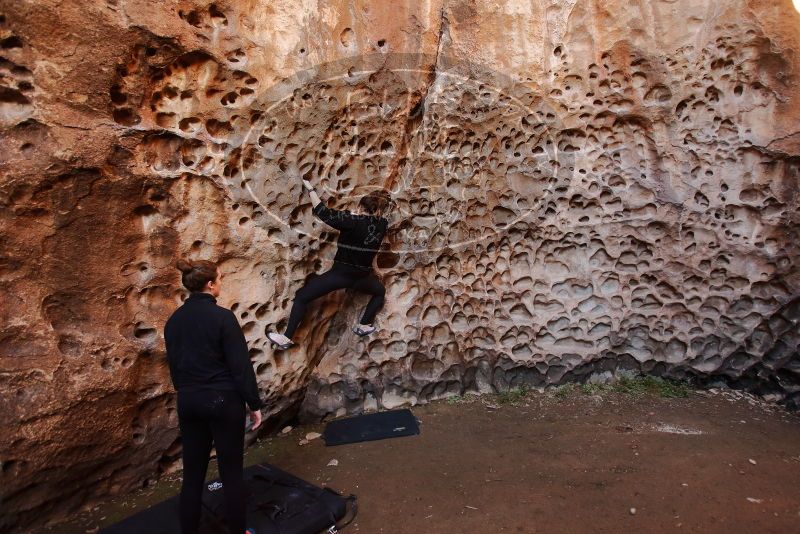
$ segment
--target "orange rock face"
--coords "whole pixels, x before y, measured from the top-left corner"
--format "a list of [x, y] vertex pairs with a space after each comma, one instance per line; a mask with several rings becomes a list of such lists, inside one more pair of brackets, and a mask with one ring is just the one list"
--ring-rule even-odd
[[[798, 402], [798, 230], [800, 19], [788, 0], [553, 1], [303, 2], [255, 0], [211, 3], [139, 0], [71, 3], [44, 0], [0, 3], [0, 303], [0, 369], [3, 530], [61, 517], [100, 497], [127, 491], [177, 466], [180, 454], [174, 399], [164, 355], [163, 324], [184, 295], [174, 263], [181, 256], [219, 260], [226, 283], [221, 303], [236, 311], [247, 337], [270, 417], [297, 413], [310, 418], [418, 403], [455, 394], [554, 384], [624, 370], [731, 382]], [[388, 295], [374, 335], [362, 340], [350, 332], [367, 298], [345, 292], [316, 301], [297, 336], [301, 346], [287, 353], [272, 353], [264, 331], [284, 327], [293, 296], [309, 275], [329, 268], [336, 234], [313, 219], [299, 177], [308, 178], [331, 205], [351, 207], [362, 193], [385, 186], [396, 203], [389, 247], [376, 261]]]

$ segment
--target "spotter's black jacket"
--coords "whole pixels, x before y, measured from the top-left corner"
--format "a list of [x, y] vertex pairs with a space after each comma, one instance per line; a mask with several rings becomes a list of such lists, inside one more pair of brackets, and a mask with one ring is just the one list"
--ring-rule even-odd
[[195, 391], [204, 389], [237, 391], [251, 410], [259, 410], [262, 405], [244, 334], [233, 312], [216, 304], [216, 299], [208, 293], [193, 292], [171, 316], [165, 325], [164, 334], [171, 377], [176, 391]]

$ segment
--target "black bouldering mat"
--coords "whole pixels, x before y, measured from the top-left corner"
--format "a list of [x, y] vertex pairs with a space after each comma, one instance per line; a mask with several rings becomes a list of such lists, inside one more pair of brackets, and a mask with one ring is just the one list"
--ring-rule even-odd
[[323, 438], [327, 446], [337, 445], [420, 434], [418, 422], [410, 410], [404, 409], [363, 415], [332, 421], [326, 427], [323, 433]]
[[[357, 512], [356, 499], [353, 495], [345, 497], [329, 488], [320, 488], [268, 464], [264, 463], [246, 467], [243, 474], [247, 490], [247, 526], [255, 528], [257, 534], [317, 534], [332, 527], [334, 531], [342, 528], [352, 520]], [[120, 522], [101, 530], [99, 534], [179, 534], [178, 495], [137, 513]], [[224, 497], [222, 482], [215, 480], [206, 483], [202, 498], [202, 514], [200, 534], [228, 534], [225, 524]]]
[[[152, 506], [111, 526], [101, 529], [99, 534], [176, 534], [181, 532], [178, 507], [179, 497], [175, 496], [167, 500]], [[200, 534], [222, 534], [227, 532], [219, 523], [210, 517], [207, 512], [202, 510]]]
[[[346, 497], [327, 487], [321, 488], [296, 477], [269, 464], [262, 463], [244, 469], [244, 479], [248, 488], [247, 511], [247, 526], [254, 529], [257, 534], [318, 534], [324, 531], [336, 532], [352, 521], [357, 511], [356, 498], [353, 494]], [[224, 495], [220, 487], [213, 490], [204, 492], [203, 505], [214, 517], [225, 518], [225, 504]]]

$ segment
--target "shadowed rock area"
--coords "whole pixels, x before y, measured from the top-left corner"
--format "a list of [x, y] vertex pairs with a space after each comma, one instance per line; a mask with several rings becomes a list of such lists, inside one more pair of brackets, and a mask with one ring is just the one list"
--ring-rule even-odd
[[[180, 451], [174, 397], [164, 356], [163, 323], [185, 296], [174, 262], [181, 256], [219, 260], [226, 282], [221, 304], [234, 310], [246, 334], [272, 426], [299, 413], [306, 420], [414, 404], [456, 395], [560, 384], [624, 370], [743, 387], [796, 407], [800, 398], [798, 232], [800, 18], [788, 0], [609, 0], [366, 2], [221, 1], [217, 2], [118, 0], [66, 4], [45, 0], [0, 3], [0, 369], [3, 529], [71, 513], [97, 497], [124, 493], [179, 467]], [[306, 278], [329, 267], [336, 235], [313, 218], [300, 177], [310, 180], [331, 206], [349, 207], [365, 192], [385, 186], [396, 204], [389, 242], [376, 261], [388, 295], [374, 335], [363, 340], [350, 332], [367, 298], [342, 291], [314, 303], [291, 352], [273, 353], [264, 332], [284, 326], [293, 296]]]

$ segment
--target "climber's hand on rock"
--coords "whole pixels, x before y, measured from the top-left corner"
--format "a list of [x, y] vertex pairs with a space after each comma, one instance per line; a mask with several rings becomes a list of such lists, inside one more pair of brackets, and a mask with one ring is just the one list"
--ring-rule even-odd
[[307, 190], [311, 191], [313, 190], [313, 186], [311, 184], [308, 180], [303, 179], [302, 181], [303, 185]]

